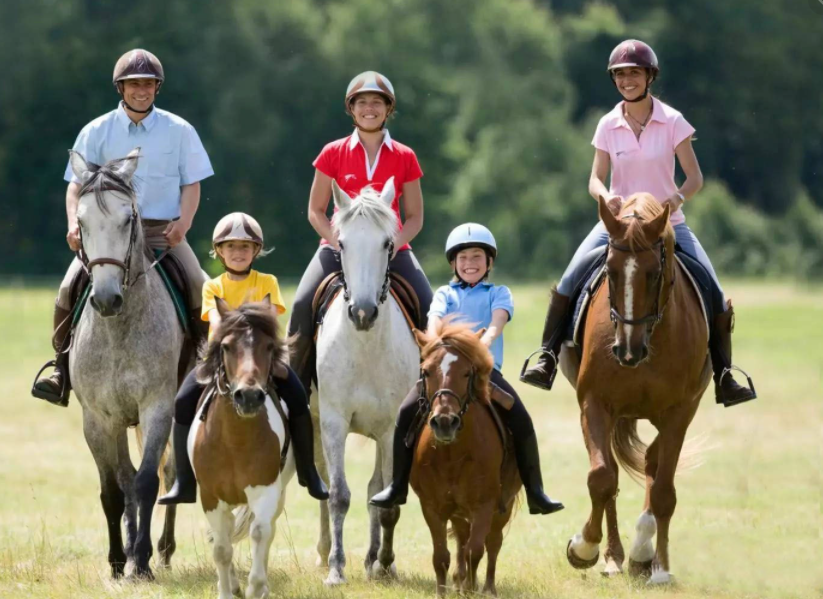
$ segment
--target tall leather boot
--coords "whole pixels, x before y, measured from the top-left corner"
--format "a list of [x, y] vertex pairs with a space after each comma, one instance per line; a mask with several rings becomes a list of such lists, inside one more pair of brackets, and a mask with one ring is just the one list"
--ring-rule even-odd
[[289, 365], [299, 378], [305, 390], [307, 397], [310, 398], [314, 372], [314, 339], [299, 332], [290, 337], [288, 346], [289, 352]]
[[[71, 330], [72, 318], [71, 320], [72, 310], [66, 310], [55, 304], [53, 319], [53, 335], [52, 340], [53, 346], [57, 353], [55, 359], [48, 362], [41, 368], [37, 375], [31, 391], [33, 396], [47, 401], [58, 406], [67, 407], [71, 388], [69, 372], [68, 338]], [[53, 373], [47, 377], [40, 377], [43, 371], [50, 367], [54, 367]]]
[[[544, 326], [542, 344], [541, 348], [529, 356], [526, 360], [521, 371], [520, 381], [545, 390], [550, 390], [556, 376], [564, 328], [570, 303], [570, 298], [559, 293], [556, 288], [552, 289], [550, 302]], [[538, 362], [533, 366], [528, 368], [529, 360], [535, 353], [541, 353]]]
[[197, 485], [195, 476], [189, 459], [187, 445], [191, 425], [184, 425], [174, 422], [172, 434], [173, 438], [173, 450], [175, 459], [176, 479], [173, 486], [169, 492], [158, 500], [158, 504], [165, 505], [185, 503], [195, 503]]
[[405, 441], [408, 431], [398, 424], [396, 424], [393, 441], [393, 458], [392, 481], [386, 488], [372, 497], [369, 501], [370, 505], [382, 508], [389, 508], [405, 504], [407, 499], [410, 475], [416, 441], [408, 448]]
[[314, 446], [313, 427], [310, 413], [306, 412], [295, 417], [289, 417], [289, 425], [294, 451], [296, 470], [299, 484], [305, 487], [313, 498], [320, 500], [327, 500], [329, 496], [328, 489], [317, 471], [314, 459]]
[[[715, 316], [710, 341], [710, 352], [714, 374], [716, 402], [728, 407], [752, 400], [757, 397], [751, 378], [743, 371], [732, 365], [732, 341], [731, 337], [734, 327], [734, 311], [730, 300], [728, 300], [728, 309], [724, 312]], [[731, 373], [732, 368], [739, 370], [747, 377], [748, 387], [737, 384]]]
[[515, 447], [515, 456], [520, 474], [526, 493], [530, 514], [550, 514], [564, 509], [564, 504], [554, 501], [543, 492], [543, 484], [536, 436], [533, 432], [526, 436], [513, 435]]

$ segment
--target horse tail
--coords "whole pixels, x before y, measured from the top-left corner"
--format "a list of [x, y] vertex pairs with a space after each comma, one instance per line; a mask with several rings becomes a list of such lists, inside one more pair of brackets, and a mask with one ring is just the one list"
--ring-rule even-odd
[[[166, 484], [165, 469], [168, 463], [171, 453], [171, 440], [169, 440], [166, 445], [160, 459], [158, 466], [159, 485], [158, 496], [166, 495], [168, 489]], [[139, 422], [135, 428], [136, 442], [139, 455], [142, 457], [144, 449], [143, 440], [143, 432]]]
[[231, 542], [234, 544], [244, 539], [248, 536], [253, 518], [254, 516], [248, 505], [242, 505], [233, 510], [234, 520], [234, 528], [231, 537]]
[[618, 419], [612, 432], [611, 441], [612, 449], [618, 461], [631, 478], [641, 484], [645, 483], [645, 458], [647, 446], [640, 438], [637, 432], [637, 419], [624, 417]]

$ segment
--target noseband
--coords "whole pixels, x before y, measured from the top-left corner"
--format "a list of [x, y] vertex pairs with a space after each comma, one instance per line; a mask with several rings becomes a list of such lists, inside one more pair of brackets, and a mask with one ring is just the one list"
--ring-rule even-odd
[[[386, 271], [380, 294], [378, 298], [378, 305], [384, 303], [387, 298], [390, 286], [390, 264], [392, 255], [394, 251], [394, 242], [390, 241], [387, 248], [388, 254], [388, 258]], [[344, 298], [347, 304], [350, 302], [350, 291], [347, 285], [345, 274], [342, 268], [342, 261], [341, 264], [340, 276], [343, 286]], [[342, 247], [340, 252], [342, 255]]]
[[[97, 258], [93, 260], [89, 260], [83, 249], [82, 234], [82, 228], [80, 232], [81, 248], [77, 253], [78, 257], [82, 262], [90, 280], [93, 279], [92, 269], [94, 266], [108, 264], [116, 266], [124, 271], [124, 282], [122, 288], [124, 292], [128, 289], [132, 282], [130, 278], [130, 274], [131, 258], [137, 235], [137, 227], [139, 220], [137, 210], [133, 201], [131, 207], [132, 212], [130, 226], [131, 228], [129, 242], [125, 257], [123, 261], [113, 258], [107, 257]], [[104, 189], [101, 191], [121, 191], [116, 189]], [[145, 273], [143, 272], [135, 278], [135, 282]]]
[[[464, 396], [460, 396], [448, 388], [439, 388], [429, 400], [427, 389], [426, 380], [421, 370], [421, 394], [419, 399], [421, 406], [425, 406], [427, 413], [430, 413], [433, 406], [440, 397], [453, 397], [457, 402], [460, 407], [457, 417], [460, 421], [458, 430], [462, 429], [463, 423], [462, 419], [468, 409], [470, 404], [476, 400], [474, 390], [476, 373], [476, 369], [473, 365], [469, 374], [467, 390]], [[471, 362], [465, 354], [453, 346], [445, 343], [442, 343], [436, 346], [459, 354]]]

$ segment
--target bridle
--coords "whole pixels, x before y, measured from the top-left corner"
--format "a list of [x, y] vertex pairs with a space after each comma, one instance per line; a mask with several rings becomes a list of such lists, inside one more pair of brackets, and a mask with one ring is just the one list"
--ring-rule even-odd
[[[463, 425], [463, 417], [471, 404], [477, 399], [474, 391], [476, 374], [476, 367], [472, 365], [469, 375], [467, 385], [467, 392], [461, 397], [449, 388], [439, 388], [429, 400], [425, 375], [424, 377], [422, 369], [420, 378], [421, 384], [421, 393], [418, 400], [421, 405], [421, 409], [425, 408], [426, 414], [430, 413], [433, 406], [440, 397], [453, 397], [457, 402], [460, 407], [457, 416], [459, 420], [458, 430], [462, 429]], [[465, 353], [453, 346], [446, 343], [441, 343], [434, 347], [443, 349], [459, 354], [471, 363], [471, 361]]]
[[[394, 242], [390, 240], [387, 247], [388, 259], [384, 279], [378, 299], [378, 306], [382, 304], [386, 301], [390, 287], [390, 266], [392, 255], [394, 252]], [[344, 298], [347, 304], [350, 302], [350, 291], [347, 285], [345, 274], [342, 268], [342, 263], [341, 261], [340, 279], [343, 286]], [[342, 246], [339, 254], [342, 254]]]
[[[82, 228], [80, 230], [81, 249], [77, 251], [77, 255], [84, 267], [91, 281], [93, 278], [92, 270], [93, 266], [108, 264], [116, 266], [124, 271], [124, 282], [122, 288], [124, 293], [133, 282], [131, 280], [131, 260], [134, 246], [136, 242], [137, 234], [137, 226], [140, 222], [134, 201], [131, 205], [130, 233], [129, 242], [124, 260], [108, 257], [97, 258], [93, 260], [89, 260], [83, 249]], [[147, 271], [144, 271], [136, 277], [135, 282]], [[101, 191], [120, 191], [113, 189], [104, 189]]]
[[[661, 306], [661, 298], [663, 293], [667, 256], [666, 245], [661, 237], [652, 245], [644, 248], [634, 249], [629, 246], [616, 243], [610, 237], [609, 242], [609, 250], [637, 253], [648, 251], [653, 251], [660, 247], [660, 274], [657, 279], [657, 291], [655, 295], [655, 301], [651, 312], [640, 318], [628, 319], [617, 310], [613, 297], [613, 282], [611, 276], [607, 275], [609, 286], [610, 319], [616, 326], [618, 322], [624, 325], [646, 325], [650, 332], [661, 319], [668, 299]], [[643, 220], [641, 216], [635, 213], [622, 217]], [[674, 276], [670, 284], [674, 285]]]

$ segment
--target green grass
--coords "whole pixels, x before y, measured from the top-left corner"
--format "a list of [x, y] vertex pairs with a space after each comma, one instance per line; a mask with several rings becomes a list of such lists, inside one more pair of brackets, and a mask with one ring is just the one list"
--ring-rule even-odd
[[[551, 394], [516, 384], [538, 428], [546, 487], [552, 496], [563, 500], [568, 509], [548, 518], [517, 514], [501, 551], [497, 586], [502, 597], [610, 598], [649, 597], [752, 597], [805, 598], [823, 596], [821, 559], [820, 417], [823, 314], [819, 288], [799, 288], [788, 284], [728, 283], [737, 308], [736, 361], [753, 374], [760, 398], [751, 404], [723, 410], [708, 393], [689, 433], [706, 447], [703, 466], [678, 478], [678, 504], [671, 530], [672, 569], [678, 582], [672, 588], [650, 590], [630, 579], [603, 580], [596, 569], [581, 574], [567, 565], [564, 554], [567, 538], [579, 531], [590, 510], [586, 482], [588, 465], [579, 426], [576, 401], [570, 386], [560, 378]], [[0, 597], [111, 597], [132, 598], [215, 597], [216, 576], [206, 538], [207, 523], [199, 506], [183, 506], [178, 518], [178, 549], [172, 570], [158, 573], [157, 583], [111, 582], [106, 561], [107, 544], [96, 470], [82, 436], [80, 408], [74, 400], [68, 410], [57, 409], [28, 396], [31, 379], [41, 363], [50, 357], [49, 336], [54, 289], [12, 287], [0, 290], [0, 374], [5, 393], [0, 406]], [[395, 541], [400, 581], [386, 585], [365, 581], [361, 563], [367, 546], [366, 484], [373, 460], [372, 442], [351, 436], [346, 459], [353, 499], [345, 530], [350, 585], [335, 590], [322, 587], [323, 572], [315, 568], [318, 505], [295, 483], [289, 490], [287, 517], [280, 519], [269, 566], [273, 597], [432, 597], [434, 590], [430, 538], [414, 496], [403, 511]], [[516, 314], [506, 333], [506, 376], [514, 382], [524, 356], [538, 344], [548, 288], [533, 286], [515, 286]], [[623, 474], [618, 505], [622, 538], [628, 551], [642, 502], [642, 489]], [[241, 571], [248, 571], [248, 543], [237, 550]], [[161, 510], [157, 510], [153, 536], [159, 534]]]

